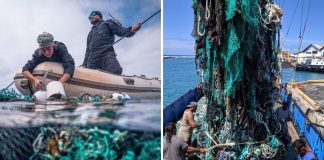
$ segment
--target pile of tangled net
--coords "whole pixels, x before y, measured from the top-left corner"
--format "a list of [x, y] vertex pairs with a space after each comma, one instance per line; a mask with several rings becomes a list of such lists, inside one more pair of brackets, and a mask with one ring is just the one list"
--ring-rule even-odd
[[77, 127], [41, 127], [41, 131], [33, 143], [34, 155], [29, 159], [62, 159], [66, 160], [75, 159], [103, 159], [116, 160], [114, 159], [130, 160], [139, 159], [137, 160], [154, 159], [160, 159], [160, 135], [154, 136], [150, 134], [122, 131], [115, 129], [100, 129], [96, 128], [81, 129]]
[[4, 88], [0, 90], [0, 102], [11, 101], [32, 101], [32, 96], [26, 95], [28, 96], [23, 96], [12, 88], [7, 88], [9, 87], [5, 88]]
[[208, 152], [204, 155], [200, 155], [200, 158], [207, 159], [229, 158], [230, 159], [248, 159], [252, 158], [261, 159], [278, 159], [283, 154], [282, 151], [283, 144], [278, 140], [271, 128], [271, 124], [273, 116], [273, 107], [278, 95], [277, 92], [276, 82], [279, 75], [279, 68], [277, 62], [278, 47], [277, 34], [280, 27], [280, 19], [283, 14], [282, 10], [271, 0], [193, 0], [193, 6], [195, 18], [193, 35], [195, 39], [196, 65], [200, 75], [204, 93], [207, 99], [206, 104], [206, 108], [203, 114], [202, 125], [199, 130], [194, 136], [198, 139], [198, 146], [208, 148]]
[[0, 91], [0, 102], [4, 101], [8, 101], [14, 99], [18, 99], [22, 96], [20, 94], [15, 91], [15, 90], [11, 88], [12, 89], [6, 88], [2, 89]]

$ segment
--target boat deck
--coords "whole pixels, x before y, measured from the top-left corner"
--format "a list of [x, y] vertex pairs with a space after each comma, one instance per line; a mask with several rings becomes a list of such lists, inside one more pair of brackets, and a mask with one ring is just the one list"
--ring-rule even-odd
[[324, 126], [324, 80], [320, 80], [316, 81], [309, 81], [297, 83], [293, 83], [289, 84], [287, 88], [290, 93], [292, 94], [292, 98], [293, 104], [299, 107], [300, 111], [300, 113], [307, 117], [311, 123], [315, 125], [319, 133], [324, 137], [324, 128], [321, 126]]
[[309, 97], [317, 103], [321, 107], [321, 111], [324, 111], [324, 83], [309, 83], [307, 84], [303, 84], [301, 89], [300, 90], [306, 94]]

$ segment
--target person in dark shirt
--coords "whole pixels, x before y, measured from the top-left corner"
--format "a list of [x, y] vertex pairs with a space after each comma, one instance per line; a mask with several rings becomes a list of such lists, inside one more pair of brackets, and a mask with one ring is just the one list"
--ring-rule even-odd
[[54, 37], [49, 33], [43, 32], [45, 33], [40, 34], [38, 37], [37, 41], [39, 45], [39, 48], [35, 50], [34, 55], [33, 53], [33, 58], [26, 63], [22, 70], [22, 73], [26, 78], [34, 83], [36, 88], [41, 88], [42, 86], [41, 81], [33, 76], [32, 73], [36, 66], [41, 63], [48, 61], [53, 62], [58, 62], [63, 64], [64, 72], [62, 76], [59, 80], [59, 82], [64, 83], [72, 77], [75, 69], [75, 64], [74, 60], [70, 54], [69, 54], [67, 49], [65, 45], [61, 42], [54, 41]]
[[166, 126], [165, 131], [166, 135], [163, 142], [163, 159], [166, 160], [183, 160], [186, 158], [184, 157], [185, 153], [197, 153], [204, 154], [208, 151], [204, 148], [195, 148], [188, 145], [185, 141], [180, 138], [176, 136], [176, 127], [175, 123], [170, 123]]
[[87, 38], [87, 44], [85, 56], [82, 66], [87, 68], [94, 69], [98, 69], [102, 70], [119, 75], [122, 74], [122, 68], [119, 63], [116, 57], [116, 54], [114, 50], [113, 46], [115, 39], [115, 35], [122, 37], [131, 37], [140, 29], [141, 25], [139, 22], [132, 27], [126, 28], [122, 27], [119, 23], [111, 19], [104, 21], [102, 15], [99, 11], [94, 11], [88, 16], [89, 20], [93, 26], [90, 31]]

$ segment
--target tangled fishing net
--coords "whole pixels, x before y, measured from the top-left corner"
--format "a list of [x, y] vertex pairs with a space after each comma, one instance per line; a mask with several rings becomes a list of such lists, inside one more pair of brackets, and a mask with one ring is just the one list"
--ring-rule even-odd
[[0, 102], [4, 101], [8, 101], [14, 99], [18, 99], [22, 97], [22, 96], [13, 89], [11, 88], [12, 89], [6, 88], [4, 88], [0, 90]]
[[[193, 35], [195, 39], [196, 63], [197, 70], [200, 71], [201, 81], [206, 99], [206, 108], [203, 114], [202, 126], [195, 135], [197, 137], [199, 146], [209, 148], [209, 150], [206, 155], [201, 155], [201, 158], [210, 159], [220, 158], [239, 159], [247, 159], [253, 157], [259, 159], [278, 159], [281, 155], [281, 150], [282, 144], [276, 137], [269, 127], [272, 117], [274, 103], [277, 98], [276, 80], [279, 75], [279, 68], [277, 62], [278, 45], [276, 35], [280, 26], [280, 18], [283, 14], [280, 8], [271, 0], [193, 0], [193, 5], [195, 17]], [[228, 144], [221, 147], [214, 147], [218, 144]]]
[[46, 125], [48, 126], [23, 128], [0, 128], [1, 133], [0, 138], [2, 145], [0, 145], [0, 159], [28, 159], [32, 160], [45, 159], [51, 160], [52, 159], [62, 159], [66, 160], [77, 159], [100, 159], [113, 160], [117, 159], [128, 160], [133, 160], [160, 159], [160, 134], [129, 131], [109, 128], [86, 127], [68, 126], [60, 126]]

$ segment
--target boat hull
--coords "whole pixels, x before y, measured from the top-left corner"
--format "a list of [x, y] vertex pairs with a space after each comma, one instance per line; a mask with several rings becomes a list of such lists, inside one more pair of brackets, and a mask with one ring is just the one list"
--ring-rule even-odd
[[319, 159], [324, 159], [324, 114], [324, 102], [323, 98], [324, 92], [323, 93], [324, 85], [324, 80], [310, 80], [303, 82], [292, 82], [287, 85], [287, 90], [283, 92], [283, 100], [289, 103], [293, 118], [293, 123], [299, 135], [304, 137], [307, 141], [314, 152]]
[[[134, 98], [149, 99], [155, 99], [160, 98], [160, 80], [136, 76], [131, 76], [117, 75], [110, 73], [97, 70], [89, 69], [81, 67], [76, 67], [73, 77], [64, 84], [64, 87], [67, 97], [76, 96], [81, 96], [87, 94], [93, 96], [97, 95], [110, 96], [114, 93], [119, 93], [117, 92], [125, 93], [129, 95]], [[47, 71], [48, 73], [45, 79], [45, 85], [52, 81], [58, 81], [63, 74], [63, 68], [61, 64], [52, 62], [44, 62], [36, 67], [33, 72], [33, 75], [38, 79], [42, 80]], [[37, 91], [33, 83], [27, 80], [22, 74], [20, 68], [16, 74], [14, 78], [16, 87], [23, 95], [31, 95]]]

